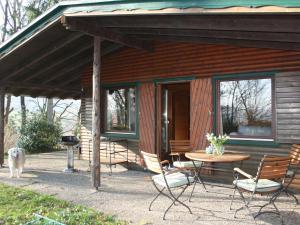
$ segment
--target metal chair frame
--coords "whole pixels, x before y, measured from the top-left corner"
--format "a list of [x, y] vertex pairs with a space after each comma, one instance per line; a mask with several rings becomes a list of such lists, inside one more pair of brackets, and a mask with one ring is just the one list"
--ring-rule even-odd
[[[188, 178], [188, 176], [186, 173], [187, 184], [180, 186], [172, 188], [170, 187], [166, 178], [166, 175], [171, 174], [177, 172], [182, 172], [179, 170], [173, 170], [169, 171], [163, 168], [162, 165], [168, 164], [169, 167], [169, 162], [168, 160], [160, 161], [159, 157], [155, 154], [148, 153], [141, 151], [141, 154], [143, 158], [146, 165], [146, 168], [149, 173], [149, 175], [153, 185], [158, 192], [158, 193], [151, 202], [149, 206], [149, 211], [151, 211], [151, 208], [153, 204], [158, 198], [158, 197], [162, 195], [170, 199], [172, 202], [169, 206], [165, 211], [163, 217], [163, 221], [164, 219], [165, 221], [167, 212], [171, 209], [171, 207], [175, 205], [176, 207], [176, 203], [178, 203], [188, 209], [189, 213], [192, 214], [191, 208], [181, 201], [179, 199], [185, 191], [191, 184]], [[160, 188], [155, 182], [152, 178], [153, 174], [153, 172], [157, 174], [162, 174], [166, 187], [164, 187]], [[171, 189], [175, 189], [176, 188], [180, 188], [182, 189], [180, 193], [178, 195], [174, 195]], [[149, 159], [153, 162], [157, 163], [156, 168], [153, 167], [153, 165], [149, 165]]]
[[[236, 210], [234, 215], [235, 219], [237, 212], [245, 208], [248, 212], [253, 218], [256, 224], [255, 219], [259, 216], [266, 213], [273, 213], [279, 216], [282, 225], [284, 222], [279, 210], [275, 204], [276, 199], [281, 195], [281, 193], [285, 191], [284, 183], [287, 175], [286, 174], [290, 165], [291, 161], [290, 157], [281, 157], [269, 156], [265, 155], [262, 159], [260, 163], [256, 177], [254, 177], [249, 174], [238, 168], [234, 168], [234, 178], [237, 182], [239, 179], [239, 174], [249, 179], [251, 179], [255, 182], [255, 186], [253, 191], [248, 190], [240, 188], [235, 183], [234, 191], [230, 205], [230, 209], [232, 209], [232, 205], [237, 190], [240, 195], [244, 205]], [[260, 179], [276, 180], [277, 181], [281, 180], [280, 187], [272, 191], [263, 191], [257, 190], [257, 186]], [[260, 195], [268, 194], [272, 194], [269, 200], [266, 204], [258, 206], [259, 205], [249, 205], [252, 201], [255, 194], [262, 194]], [[262, 211], [262, 209], [271, 204], [274, 207], [275, 211]], [[259, 207], [259, 211], [253, 217], [252, 211], [251, 213], [250, 207]], [[251, 193], [249, 200], [247, 201], [243, 193], [244, 192]]]
[[[192, 150], [192, 148], [190, 146], [190, 140], [170, 140], [170, 148], [171, 152], [170, 154], [172, 158], [173, 163], [175, 161], [173, 156], [177, 156], [177, 161], [180, 162], [181, 162], [181, 155], [186, 154], [184, 153], [191, 152]], [[193, 167], [183, 167], [182, 170], [187, 170], [191, 171], [194, 175], [194, 183], [192, 191], [189, 198], [189, 202], [191, 202], [191, 199], [195, 189], [195, 187], [197, 183], [202, 184], [203, 187], [206, 192], [207, 192], [207, 190], [202, 178], [200, 175], [202, 164], [201, 164], [200, 168], [198, 168], [193, 160], [189, 160], [193, 162]]]

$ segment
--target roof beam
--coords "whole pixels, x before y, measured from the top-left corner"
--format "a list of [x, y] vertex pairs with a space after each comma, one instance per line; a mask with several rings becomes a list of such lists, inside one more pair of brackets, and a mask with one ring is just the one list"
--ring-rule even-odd
[[[72, 83], [81, 77], [82, 75], [80, 72], [78, 75], [74, 75], [73, 73], [73, 76], [69, 78], [71, 79], [66, 79], [62, 82], [59, 83], [59, 86], [62, 87], [68, 85]], [[124, 46], [122, 46], [118, 44], [114, 44], [114, 45], [108, 47], [102, 50], [104, 51], [101, 52], [101, 56], [104, 56], [116, 50]], [[91, 60], [92, 62], [92, 59]]]
[[80, 94], [81, 92], [81, 91], [72, 87], [59, 87], [56, 85], [46, 85], [34, 83], [16, 82], [4, 82], [6, 83], [1, 83], [0, 86], [5, 87], [9, 89], [13, 88], [20, 89], [40, 90], [42, 91], [61, 92], [67, 93]]
[[79, 48], [75, 49], [75, 51], [68, 55], [62, 54], [62, 56], [53, 63], [49, 63], [49, 66], [44, 67], [40, 69], [35, 73], [31, 73], [30, 75], [25, 77], [26, 78], [21, 80], [25, 82], [42, 75], [50, 72], [50, 71], [63, 64], [69, 60], [75, 57], [88, 50], [92, 47], [92, 42], [86, 44], [85, 44], [84, 43], [81, 47], [80, 45]]
[[226, 44], [239, 46], [243, 47], [262, 48], [274, 49], [283, 50], [289, 50], [300, 51], [300, 43], [296, 43], [286, 42], [285, 43], [281, 42], [263, 41], [245, 40], [228, 39], [222, 38], [213, 38], [195, 37], [179, 36], [181, 35], [176, 36], [162, 35], [138, 35], [141, 36], [145, 39], [154, 40], [164, 41], [185, 42], [199, 43], [220, 44]]
[[[78, 69], [86, 65], [92, 61], [92, 57], [88, 57], [87, 55], [87, 57], [79, 61], [76, 61], [76, 63], [69, 65], [64, 68], [60, 71], [52, 75], [48, 75], [47, 78], [43, 79], [42, 84], [47, 84], [53, 81], [58, 78], [65, 76], [69, 74], [72, 76], [72, 73], [76, 72], [77, 73], [78, 73]], [[66, 77], [66, 80], [70, 79], [68, 78], [70, 77]]]
[[153, 51], [153, 45], [151, 41], [138, 39], [133, 37], [128, 37], [125, 35], [121, 33], [116, 32], [103, 27], [96, 22], [98, 21], [86, 21], [85, 18], [76, 18], [63, 16], [61, 20], [62, 24], [66, 27], [66, 29], [74, 31], [79, 31], [88, 34], [92, 36], [98, 36], [102, 38], [103, 39], [118, 43], [126, 46], [144, 50], [149, 51]]
[[149, 29], [139, 28], [124, 28], [126, 29], [115, 28], [129, 35], [152, 35], [165, 36], [163, 35], [172, 36], [197, 37], [206, 38], [217, 38], [228, 39], [247, 40], [266, 41], [289, 42], [300, 42], [300, 33], [289, 33], [269, 32], [265, 32], [243, 31], [238, 31], [216, 30], [206, 30], [184, 29], [153, 29], [147, 28]]
[[115, 27], [116, 28], [161, 28], [184, 29], [194, 29], [217, 30], [229, 30], [227, 31], [236, 30], [252, 31], [269, 32], [283, 32], [300, 33], [300, 27], [299, 25], [300, 15], [293, 14], [287, 15], [281, 14], [280, 16], [267, 14], [261, 15], [240, 14], [222, 15], [210, 14], [212, 15], [156, 15], [128, 16], [104, 16], [100, 18], [92, 17], [86, 19], [87, 23], [93, 22], [91, 23], [97, 22], [98, 26], [109, 28]]
[[68, 44], [76, 40], [82, 36], [83, 34], [80, 33], [78, 34], [67, 36], [68, 37], [62, 39], [58, 42], [50, 46], [46, 49], [42, 49], [38, 55], [41, 55], [38, 57], [33, 57], [26, 61], [21, 65], [16, 68], [16, 69], [12, 71], [7, 73], [8, 75], [1, 78], [0, 77], [0, 81], [5, 81], [9, 79], [14, 77], [20, 73], [28, 69], [35, 64], [43, 59], [44, 59], [51, 54], [59, 50]]
[[[92, 51], [90, 52], [90, 56], [85, 54], [85, 57], [80, 56], [80, 54], [92, 48], [92, 42], [88, 43], [90, 44], [84, 45], [80, 48], [76, 49], [76, 51], [71, 54], [66, 56], [64, 55], [56, 62], [52, 64], [49, 64], [49, 66], [41, 69], [34, 73], [33, 73], [29, 76], [25, 77], [25, 79], [21, 79], [21, 80], [26, 82], [34, 78], [36, 78], [40, 76], [46, 77], [47, 78], [42, 81], [42, 83], [46, 84], [54, 80], [62, 77], [66, 75], [70, 70], [73, 71], [82, 65], [80, 60], [77, 63], [76, 56], [80, 58], [90, 58], [92, 55]], [[114, 44], [112, 43], [111, 45], [105, 48], [102, 52], [103, 56], [104, 56], [123, 47], [122, 45], [118, 44]], [[66, 62], [72, 58], [76, 58], [73, 60], [76, 60], [74, 64], [66, 66], [63, 69], [62, 67], [58, 68], [57, 67], [61, 65]], [[46, 74], [50, 74], [52, 75], [44, 76], [44, 75]], [[53, 71], [56, 67], [57, 68], [54, 73]], [[88, 60], [84, 62], [89, 62], [89, 60]]]

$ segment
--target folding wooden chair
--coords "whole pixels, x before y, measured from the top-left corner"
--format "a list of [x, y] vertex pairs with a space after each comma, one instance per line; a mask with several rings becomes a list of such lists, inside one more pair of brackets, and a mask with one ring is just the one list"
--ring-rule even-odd
[[[197, 175], [198, 168], [202, 167], [202, 162], [198, 161], [184, 160], [183, 161], [185, 153], [190, 152], [193, 150], [190, 146], [190, 140], [171, 140], [169, 141], [170, 145], [170, 149], [171, 153], [170, 154], [172, 158], [173, 164], [173, 166], [181, 170], [189, 170], [193, 172], [194, 174], [194, 180], [195, 180], [192, 191], [189, 198], [189, 201], [191, 201], [192, 195], [193, 195], [196, 184], [197, 183], [201, 183], [206, 192], [206, 187], [200, 175], [198, 173]], [[176, 158], [176, 159], [173, 158], [177, 157]]]
[[289, 188], [290, 185], [293, 181], [298, 171], [300, 164], [300, 145], [298, 144], [293, 144], [290, 151], [289, 156], [291, 159], [291, 169], [289, 169], [287, 173], [287, 177], [289, 180], [289, 181], [285, 187], [285, 188], [284, 192], [289, 196], [293, 197], [298, 205], [299, 203], [299, 202], [294, 192], [290, 189]]
[[[170, 208], [177, 203], [181, 204], [188, 209], [192, 215], [192, 211], [186, 204], [179, 200], [179, 199], [187, 188], [189, 186], [194, 182], [194, 178], [189, 176], [186, 174], [182, 173], [177, 170], [171, 170], [169, 171], [163, 168], [162, 165], [170, 163], [166, 160], [161, 162], [156, 154], [152, 154], [141, 151], [142, 156], [146, 165], [148, 171], [156, 173], [157, 175], [150, 174], [151, 180], [158, 193], [155, 197], [151, 202], [149, 206], [149, 211], [151, 211], [151, 207], [155, 200], [161, 195], [165, 196], [172, 201], [171, 205], [165, 210], [163, 218], [165, 220], [166, 215]], [[182, 189], [177, 196], [171, 191], [174, 189]]]
[[[254, 177], [238, 168], [234, 168], [234, 175], [235, 179], [233, 183], [235, 188], [234, 192], [230, 206], [230, 210], [232, 205], [236, 191], [237, 190], [241, 197], [244, 204], [244, 207], [238, 208], [235, 212], [234, 217], [236, 217], [237, 212], [244, 208], [246, 208], [251, 216], [253, 216], [254, 220], [259, 216], [264, 213], [273, 213], [277, 214], [280, 218], [282, 224], [284, 224], [283, 219], [275, 203], [278, 196], [285, 190], [284, 183], [291, 160], [290, 157], [279, 157], [269, 156], [265, 155], [261, 161], [258, 170], [256, 177]], [[254, 206], [260, 208], [256, 215], [254, 217], [250, 209], [253, 198], [254, 194], [268, 194], [270, 197], [269, 201], [265, 204], [261, 206]], [[262, 211], [262, 209], [271, 204], [274, 207], [275, 211]], [[247, 201], [244, 196], [244, 192], [250, 193], [250, 199]], [[239, 174], [247, 178], [248, 179], [239, 179]]]

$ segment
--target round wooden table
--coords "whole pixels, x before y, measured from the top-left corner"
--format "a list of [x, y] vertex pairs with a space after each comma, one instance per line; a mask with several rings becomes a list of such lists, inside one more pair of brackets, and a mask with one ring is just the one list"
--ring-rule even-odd
[[[248, 160], [251, 156], [247, 154], [242, 154], [230, 152], [225, 152], [223, 155], [219, 156], [215, 156], [211, 154], [206, 154], [205, 152], [201, 151], [202, 152], [198, 151], [197, 152], [193, 152], [185, 153], [185, 157], [193, 161], [193, 162], [195, 168], [196, 174], [195, 172], [195, 177], [197, 180], [194, 184], [193, 190], [190, 196], [190, 200], [194, 191], [194, 190], [196, 183], [198, 183], [202, 184], [206, 192], [209, 192], [206, 188], [205, 183], [201, 176], [201, 171], [203, 167], [203, 169], [216, 170], [216, 168], [203, 166], [203, 164], [206, 163], [230, 163], [231, 165], [236, 162], [240, 162], [241, 163], [241, 167], [244, 160]], [[196, 167], [196, 165], [194, 161], [198, 161], [205, 162], [201, 163], [199, 167]], [[217, 170], [222, 171], [224, 172], [229, 169], [219, 169]], [[233, 172], [233, 167], [232, 170]]]
[[214, 163], [229, 163], [242, 161], [247, 160], [250, 158], [250, 155], [246, 154], [233, 153], [229, 152], [225, 152], [223, 155], [219, 156], [215, 156], [212, 154], [207, 154], [204, 152], [190, 152], [185, 154], [186, 158], [188, 158], [195, 161], [209, 162]]

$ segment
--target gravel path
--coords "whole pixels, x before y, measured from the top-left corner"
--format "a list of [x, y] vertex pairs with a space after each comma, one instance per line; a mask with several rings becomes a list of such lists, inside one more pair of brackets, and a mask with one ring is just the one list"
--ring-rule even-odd
[[[210, 191], [218, 192], [223, 194], [206, 193], [200, 185], [196, 186], [195, 194], [191, 202], [186, 201], [191, 188], [186, 191], [187, 195], [183, 196], [182, 200], [191, 207], [193, 214], [189, 214], [187, 210], [181, 206], [176, 206], [171, 209], [167, 215], [167, 221], [162, 220], [163, 213], [170, 203], [169, 199], [162, 197], [153, 204], [153, 211], [148, 211], [149, 202], [155, 197], [156, 192], [149, 179], [147, 173], [136, 171], [128, 171], [120, 165], [113, 169], [113, 174], [109, 177], [108, 168], [103, 164], [101, 168], [102, 172], [102, 186], [98, 192], [91, 188], [90, 174], [88, 171], [88, 162], [83, 160], [75, 160], [75, 167], [80, 170], [78, 173], [68, 174], [62, 172], [66, 165], [66, 152], [56, 152], [27, 156], [26, 167], [22, 177], [19, 179], [14, 178], [10, 180], [8, 168], [4, 168], [0, 169], [0, 182], [37, 191], [41, 193], [54, 195], [59, 198], [90, 207], [108, 214], [114, 215], [120, 219], [126, 220], [133, 224], [167, 224], [174, 225], [181, 224], [188, 225], [192, 224], [207, 225], [242, 225], [255, 224], [254, 220], [245, 211], [241, 211], [238, 215], [238, 219], [233, 218], [234, 211], [229, 209], [231, 189], [223, 188], [209, 187]], [[279, 198], [277, 204], [283, 215], [286, 225], [300, 225], [300, 206], [296, 206], [292, 199], [283, 196]], [[279, 219], [273, 215], [265, 215], [258, 218], [256, 224], [280, 224]], [[237, 201], [234, 206], [236, 208], [242, 205]], [[265, 197], [258, 197], [260, 201], [264, 201]]]

